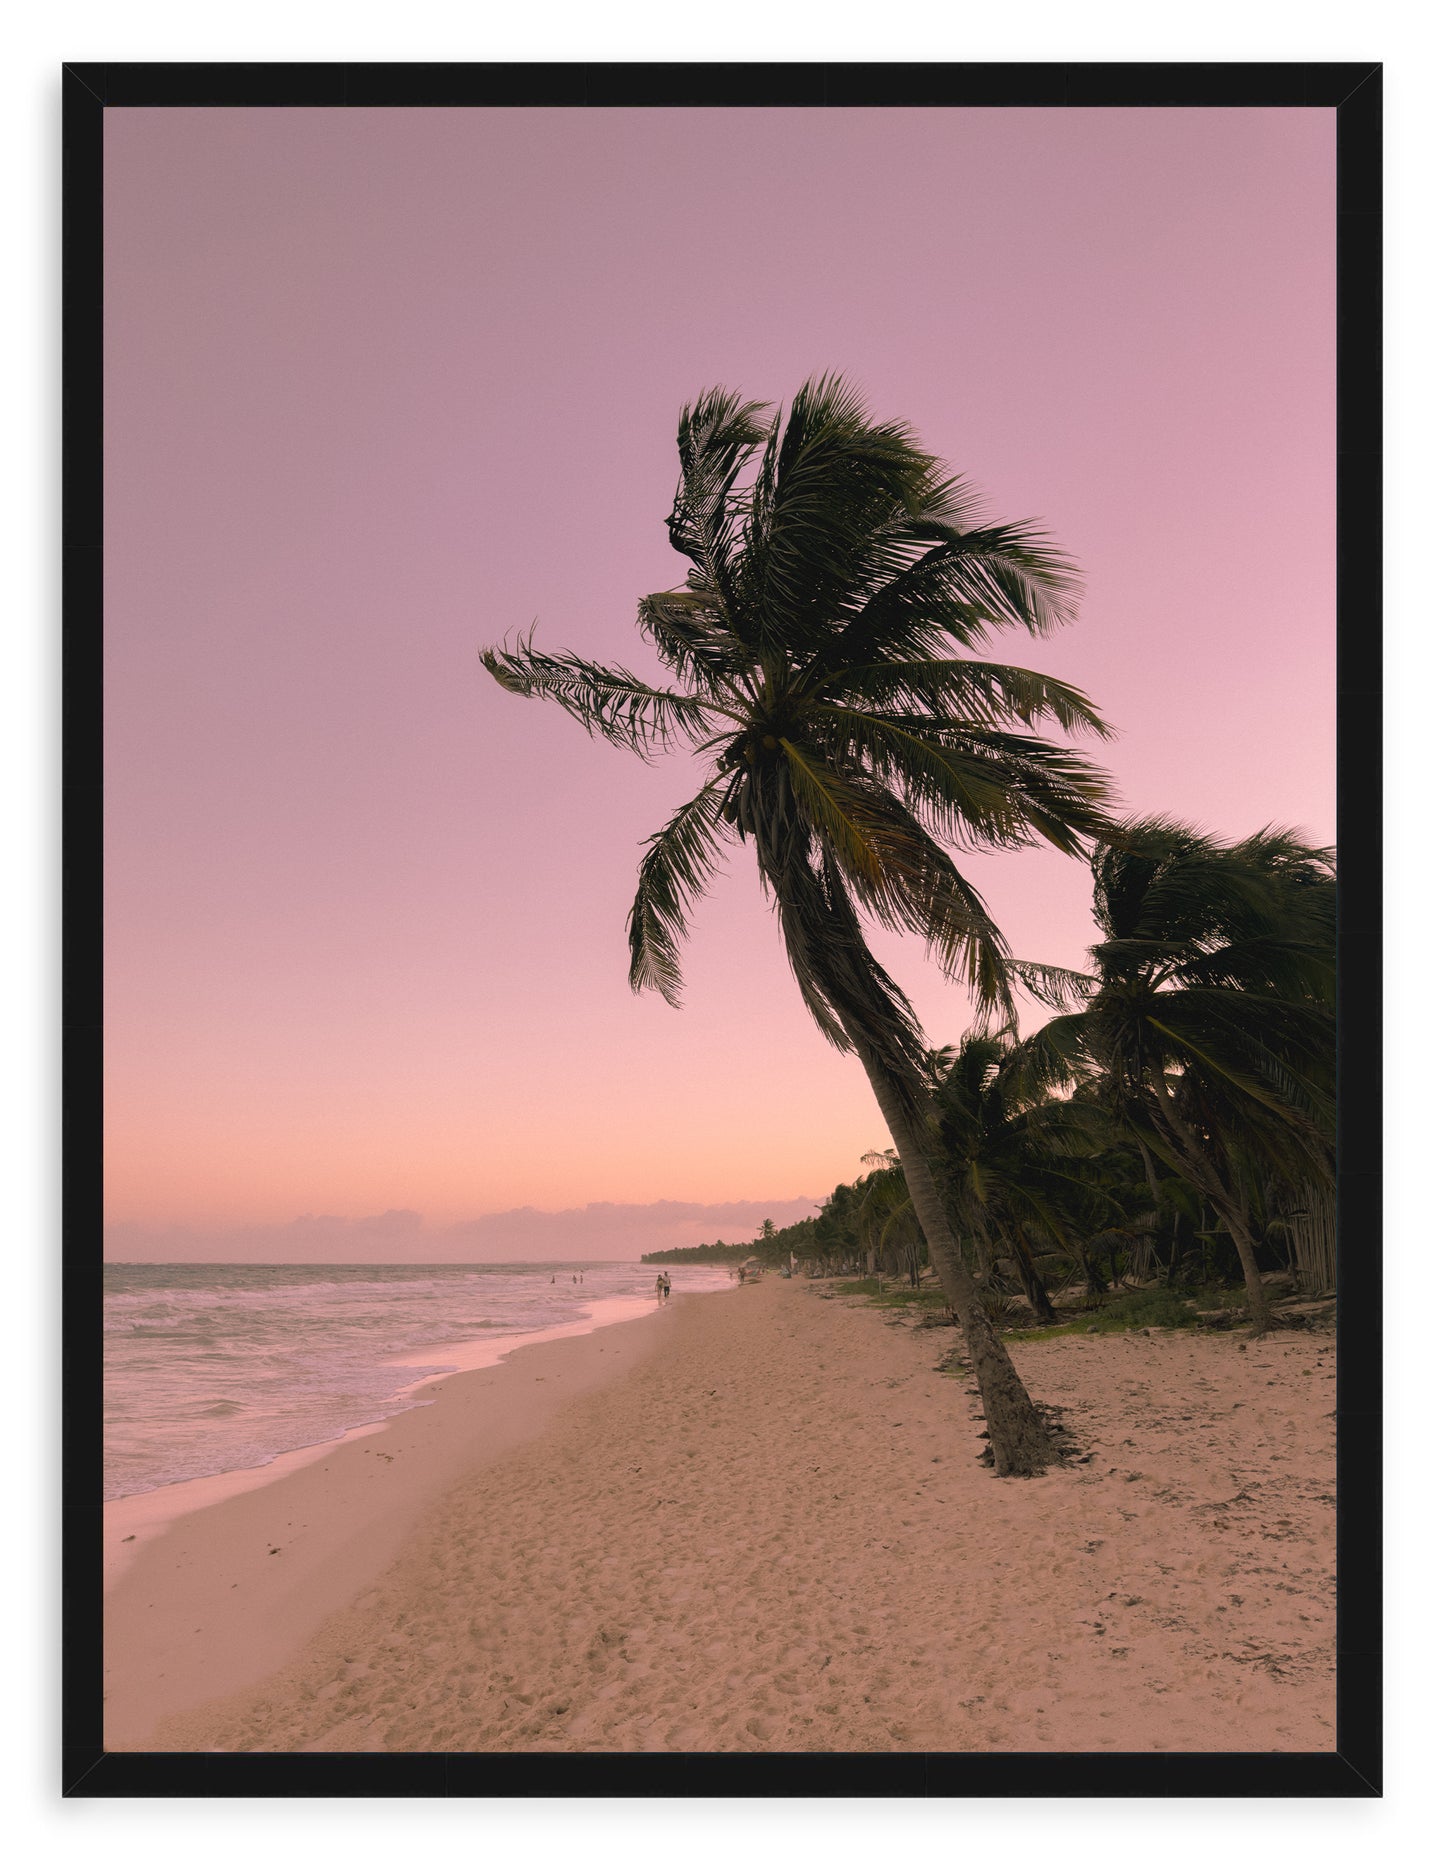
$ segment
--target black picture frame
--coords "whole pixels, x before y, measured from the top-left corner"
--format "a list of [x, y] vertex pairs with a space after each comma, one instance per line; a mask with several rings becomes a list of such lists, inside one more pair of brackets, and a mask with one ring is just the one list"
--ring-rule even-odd
[[[67, 1796], [1376, 1796], [1382, 1793], [1382, 70], [1378, 63], [1199, 64], [67, 64], [63, 69], [63, 1791]], [[102, 113], [130, 107], [1327, 107], [1335, 113], [1337, 139], [1337, 717], [1352, 781], [1340, 794], [1340, 1109], [1338, 1334], [1337, 1749], [1333, 1753], [233, 1754], [106, 1753], [101, 1740], [101, 654], [102, 625]]]

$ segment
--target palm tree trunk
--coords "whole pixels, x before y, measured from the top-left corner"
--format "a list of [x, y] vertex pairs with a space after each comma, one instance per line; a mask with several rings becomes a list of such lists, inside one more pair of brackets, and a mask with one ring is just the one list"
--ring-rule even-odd
[[1053, 1324], [1057, 1316], [1027, 1241], [1018, 1230], [1010, 1230], [1009, 1238], [1026, 1295], [1035, 1315], [1042, 1324]]
[[915, 1213], [944, 1292], [960, 1316], [970, 1360], [978, 1386], [998, 1476], [1027, 1476], [1061, 1464], [1057, 1452], [979, 1298], [977, 1285], [964, 1263], [959, 1245], [947, 1221], [915, 1118], [887, 1076], [860, 1049], [859, 1053], [898, 1154]]
[[1263, 1336], [1271, 1327], [1268, 1304], [1257, 1262], [1255, 1243], [1247, 1218], [1236, 1210], [1221, 1196], [1214, 1197], [1221, 1216], [1233, 1237], [1242, 1267], [1255, 1336]]
[[1151, 1069], [1155, 1096], [1173, 1139], [1172, 1143], [1165, 1137], [1174, 1168], [1213, 1204], [1231, 1234], [1241, 1264], [1255, 1335], [1262, 1336], [1270, 1329], [1269, 1309], [1257, 1263], [1254, 1238], [1246, 1212], [1228, 1192], [1217, 1170], [1175, 1112], [1161, 1065]]

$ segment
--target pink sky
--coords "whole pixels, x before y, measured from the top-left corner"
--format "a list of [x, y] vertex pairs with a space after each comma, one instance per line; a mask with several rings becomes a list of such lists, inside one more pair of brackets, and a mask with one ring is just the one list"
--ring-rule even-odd
[[[652, 668], [633, 625], [637, 597], [681, 578], [666, 538], [678, 405], [717, 382], [777, 400], [818, 369], [840, 369], [986, 492], [998, 516], [1041, 520], [1086, 572], [1082, 622], [1053, 642], [1004, 637], [998, 652], [1082, 683], [1120, 731], [1105, 753], [1127, 810], [1164, 810], [1233, 834], [1278, 820], [1333, 838], [1333, 112], [1239, 111], [107, 111], [107, 1191], [113, 1256], [238, 1257], [292, 1245], [298, 1258], [361, 1256], [394, 1231], [400, 1258], [505, 1209], [686, 1202], [706, 1224], [725, 1202], [794, 1208], [853, 1174], [885, 1132], [856, 1062], [828, 1050], [803, 1012], [756, 882], [740, 858], [698, 913], [683, 1013], [628, 991], [624, 929], [640, 841], [696, 783], [688, 757], [650, 769], [590, 739], [562, 713], [506, 696], [480, 670], [476, 648], [536, 619], [538, 643]], [[1051, 852], [994, 857], [971, 868], [1018, 954], [1075, 963], [1089, 938], [1088, 871]], [[878, 942], [938, 1043], [958, 1037], [970, 1003], [909, 948]], [[571, 1256], [622, 1254], [615, 1213], [570, 1221]], [[516, 1252], [496, 1222], [476, 1228], [484, 1257]]]

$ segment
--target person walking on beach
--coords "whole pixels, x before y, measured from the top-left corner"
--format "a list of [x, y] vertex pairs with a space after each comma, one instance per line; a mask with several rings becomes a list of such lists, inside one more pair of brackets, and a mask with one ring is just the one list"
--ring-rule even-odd
[[664, 1270], [662, 1277], [663, 1298], [665, 1302], [670, 1296], [671, 1287], [670, 1282], [670, 1274]]
[[656, 1297], [658, 1306], [661, 1307], [664, 1297], [664, 1283], [663, 1274], [658, 1274], [656, 1281]]

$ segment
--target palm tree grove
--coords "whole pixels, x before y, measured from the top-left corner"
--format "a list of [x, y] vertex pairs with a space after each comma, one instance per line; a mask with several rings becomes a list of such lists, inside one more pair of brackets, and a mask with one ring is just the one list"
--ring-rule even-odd
[[[1031, 1400], [1014, 1359], [1028, 1340], [1070, 1330], [1245, 1324], [1258, 1336], [1334, 1286], [1335, 896], [1333, 853], [1272, 822], [1234, 843], [1178, 819], [1130, 814], [1098, 758], [1112, 733], [1082, 689], [990, 654], [997, 634], [1044, 635], [1075, 620], [1080, 583], [1072, 562], [1032, 524], [990, 520], [976, 491], [921, 448], [908, 425], [876, 419], [851, 385], [830, 375], [807, 382], [785, 411], [715, 388], [680, 414], [678, 482], [667, 533], [688, 567], [678, 586], [641, 598], [637, 624], [665, 672], [654, 679], [514, 638], [480, 654], [505, 690], [558, 703], [591, 733], [646, 760], [679, 750], [697, 759], [698, 790], [647, 840], [628, 926], [632, 984], [679, 1006], [689, 918], [732, 848], [754, 858], [795, 982], [820, 1035], [862, 1065], [892, 1143], [803, 1223], [762, 1230], [752, 1252], [960, 1331], [960, 1356], [978, 1386], [992, 1467], [1000, 1476], [1036, 1475], [1062, 1463], [1058, 1431]], [[1013, 952], [979, 885], [985, 855], [1044, 844], [1091, 867], [1096, 940], [1076, 971]], [[931, 1048], [914, 1008], [869, 946], [868, 927], [917, 936], [960, 994], [956, 1044]], [[715, 1259], [708, 1247], [647, 1258]]]

